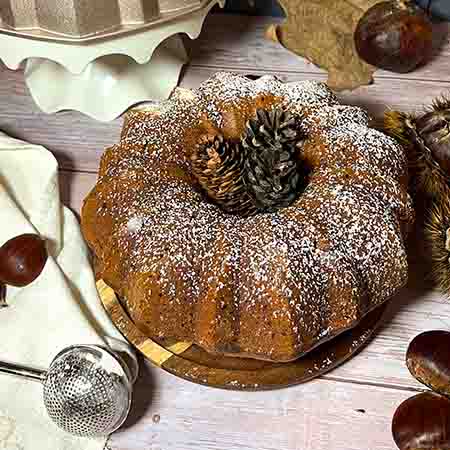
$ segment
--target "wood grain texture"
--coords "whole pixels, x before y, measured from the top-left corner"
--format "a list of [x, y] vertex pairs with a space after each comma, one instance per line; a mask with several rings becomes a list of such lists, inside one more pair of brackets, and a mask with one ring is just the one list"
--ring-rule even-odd
[[97, 179], [97, 174], [93, 173], [86, 173], [64, 170], [60, 170], [59, 175], [59, 183], [62, 202], [68, 206], [79, 216], [82, 206], [83, 200], [94, 186]]
[[[264, 38], [265, 31], [270, 24], [275, 23], [279, 24], [283, 22], [282, 18], [223, 15], [217, 14], [208, 17], [201, 35], [199, 39], [191, 44], [192, 63], [196, 66], [205, 66], [211, 68], [247, 70], [251, 72], [256, 68], [269, 72], [280, 74], [304, 72], [310, 74], [317, 73], [326, 74], [323, 70], [318, 68], [306, 60], [298, 56], [276, 43]], [[443, 22], [434, 26], [434, 45], [435, 49], [432, 61], [408, 74], [394, 74], [390, 72], [379, 70], [375, 73], [376, 80], [383, 78], [409, 80], [413, 79], [439, 81], [449, 81], [450, 65], [450, 44], [448, 40], [449, 25]]]
[[43, 145], [53, 152], [62, 168], [77, 169], [96, 172], [99, 159], [105, 148], [118, 139], [122, 123], [121, 119], [108, 123], [97, 122], [77, 112], [69, 111], [49, 115], [39, 110], [33, 101], [23, 80], [23, 75], [21, 71], [14, 72], [1, 65], [0, 70], [0, 129], [14, 137], [26, 140], [30, 142]]
[[140, 376], [136, 390], [135, 408], [125, 428], [114, 435], [109, 442], [110, 450], [314, 450], [392, 450], [395, 446], [391, 437], [391, 418], [396, 408], [402, 401], [411, 396], [411, 392], [379, 387], [320, 380], [282, 390], [252, 393], [220, 390], [192, 384], [165, 374], [156, 368], [145, 366], [145, 373]]
[[[106, 147], [118, 141], [122, 124], [122, 119], [107, 123], [96, 122], [76, 112], [65, 112], [53, 115], [47, 115], [39, 111], [30, 98], [23, 83], [21, 73], [0, 69], [0, 78], [4, 81], [0, 86], [0, 128], [12, 136], [45, 146], [54, 153], [62, 169], [96, 173], [100, 158]], [[425, 80], [415, 80], [407, 82], [395, 79], [381, 79], [374, 85], [338, 95], [343, 102], [366, 108], [374, 116], [380, 115], [389, 108], [411, 111], [420, 110], [426, 104], [450, 88], [450, 83]], [[181, 86], [190, 88], [198, 86], [201, 82], [215, 73], [218, 69], [214, 69], [191, 66], [184, 75], [181, 81]], [[279, 77], [285, 81], [295, 81], [312, 79], [325, 81], [326, 76], [321, 74], [295, 73], [287, 73]], [[262, 69], [255, 69], [252, 73], [261, 75], [266, 72]], [[15, 87], [14, 95], [11, 94], [10, 85]], [[245, 69], [241, 73], [249, 73]]]
[[[276, 450], [362, 450], [390, 450], [394, 448], [390, 433], [390, 421], [397, 404], [422, 388], [409, 374], [403, 361], [408, 342], [419, 332], [429, 329], [450, 329], [450, 302], [437, 292], [428, 289], [423, 283], [423, 267], [417, 259], [412, 265], [409, 286], [392, 301], [384, 324], [370, 344], [354, 358], [323, 378], [308, 384], [275, 392], [249, 393], [222, 391], [198, 386], [175, 378], [158, 369], [145, 366], [137, 386], [133, 412], [125, 428], [111, 437], [110, 450]], [[118, 140], [122, 119], [107, 123], [96, 122], [76, 112], [66, 112], [49, 116], [39, 111], [28, 94], [21, 72], [12, 72], [0, 67], [0, 128], [13, 136], [44, 145], [54, 152], [60, 164], [60, 183], [63, 200], [78, 213], [83, 199], [95, 183], [99, 160], [105, 148]], [[192, 62], [185, 72], [180, 84], [186, 87], [194, 87], [218, 70], [258, 74], [276, 74], [286, 81], [309, 79], [326, 80], [325, 73], [277, 45], [262, 38], [265, 28], [274, 19], [228, 15], [212, 15], [208, 19], [200, 39], [192, 44]], [[343, 101], [365, 107], [374, 115], [379, 115], [388, 107], [409, 111], [419, 109], [434, 97], [449, 89], [450, 45], [445, 41], [440, 54], [430, 64], [410, 74], [398, 75], [377, 71], [375, 85], [340, 95]], [[440, 25], [441, 33], [448, 29], [448, 25]]]

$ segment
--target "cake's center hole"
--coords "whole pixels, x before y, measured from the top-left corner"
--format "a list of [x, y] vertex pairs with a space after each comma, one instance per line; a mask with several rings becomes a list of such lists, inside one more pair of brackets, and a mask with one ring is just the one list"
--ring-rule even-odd
[[222, 135], [204, 136], [192, 154], [192, 164], [193, 172], [206, 195], [226, 212], [246, 216], [262, 212], [273, 212], [280, 208], [288, 206], [296, 199], [305, 186], [306, 173], [299, 157], [299, 144], [306, 138], [300, 129], [299, 119], [282, 107], [276, 107], [268, 111], [262, 109], [256, 110], [256, 116], [247, 123], [245, 132], [239, 141], [227, 141]]

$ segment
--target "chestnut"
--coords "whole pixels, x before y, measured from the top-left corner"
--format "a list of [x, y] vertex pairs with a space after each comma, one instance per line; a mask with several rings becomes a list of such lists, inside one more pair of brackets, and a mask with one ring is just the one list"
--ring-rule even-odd
[[432, 24], [424, 12], [411, 1], [405, 0], [391, 0], [378, 3], [368, 9], [358, 22], [354, 36], [356, 49], [360, 57], [369, 64], [390, 71], [404, 73], [411, 71], [431, 57], [433, 48], [432, 37]]
[[8, 306], [6, 300], [6, 286], [2, 284], [0, 284], [0, 308]]
[[28, 285], [36, 279], [42, 271], [46, 263], [48, 255], [44, 239], [35, 234], [23, 234], [8, 241], [0, 247], [0, 284], [22, 287]]
[[417, 380], [435, 391], [446, 395], [450, 395], [450, 332], [435, 330], [421, 333], [412, 340], [408, 347], [406, 355], [406, 364], [410, 372]]
[[434, 159], [446, 174], [450, 176], [450, 100], [443, 98], [435, 100], [431, 110], [416, 118], [414, 122], [417, 133], [420, 137], [425, 145], [429, 150]]
[[397, 408], [392, 421], [392, 433], [394, 441], [400, 450], [412, 450], [425, 449], [442, 450], [450, 448], [450, 400], [439, 394], [431, 392], [424, 392], [416, 395], [406, 400]]

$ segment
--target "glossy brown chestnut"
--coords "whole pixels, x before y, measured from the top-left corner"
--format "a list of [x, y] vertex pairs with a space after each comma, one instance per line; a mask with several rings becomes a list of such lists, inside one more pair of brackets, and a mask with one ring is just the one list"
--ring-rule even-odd
[[406, 355], [406, 365], [413, 376], [419, 381], [435, 391], [446, 395], [450, 395], [450, 332], [436, 330], [434, 331], [428, 331], [420, 334], [413, 339], [409, 345]]
[[26, 286], [35, 280], [41, 273], [45, 265], [48, 256], [45, 241], [39, 236], [35, 234], [24, 234], [7, 241], [0, 249], [0, 283], [13, 286], [20, 287]]
[[377, 67], [394, 72], [405, 73], [411, 71], [431, 57], [433, 47], [432, 42], [432, 24], [423, 11], [410, 1], [404, 0], [391, 0], [376, 4], [367, 11], [360, 20], [355, 31], [355, 46], [360, 57], [368, 63]]
[[394, 441], [400, 450], [417, 450], [421, 449], [438, 450], [448, 450], [450, 447], [450, 400], [440, 394], [429, 392], [419, 394], [404, 401], [397, 409], [394, 415], [392, 423], [392, 433]]

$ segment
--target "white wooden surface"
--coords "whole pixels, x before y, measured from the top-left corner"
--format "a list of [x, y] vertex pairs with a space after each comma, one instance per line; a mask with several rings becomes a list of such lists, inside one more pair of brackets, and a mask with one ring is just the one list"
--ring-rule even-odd
[[[247, 393], [224, 391], [198, 386], [176, 378], [152, 367], [145, 366], [137, 385], [135, 405], [126, 427], [112, 437], [109, 446], [113, 450], [341, 450], [389, 450], [395, 448], [390, 432], [392, 414], [399, 403], [423, 388], [409, 375], [404, 363], [404, 355], [409, 341], [419, 332], [429, 329], [450, 329], [450, 301], [426, 286], [420, 264], [418, 260], [412, 265], [409, 285], [392, 303], [383, 325], [371, 343], [352, 360], [320, 379], [304, 385], [271, 392]], [[106, 124], [96, 122], [71, 111], [49, 116], [39, 112], [28, 95], [20, 72], [15, 73], [2, 68], [0, 72], [0, 129], [14, 136], [44, 145], [54, 152], [60, 163], [62, 197], [75, 211], [79, 211], [83, 198], [95, 182], [99, 159], [105, 147], [117, 141], [121, 126], [121, 120]], [[272, 19], [265, 18], [217, 15], [208, 19], [200, 39], [192, 44], [192, 63], [187, 69], [180, 84], [191, 88], [218, 70], [236, 71], [248, 74], [274, 73], [286, 80], [315, 79], [326, 80], [324, 73], [307, 62], [263, 38], [264, 29]], [[345, 102], [364, 106], [375, 116], [389, 107], [405, 110], [416, 110], [450, 88], [450, 44], [443, 39], [440, 50], [431, 63], [411, 74], [399, 75], [379, 71], [374, 85], [340, 95]], [[446, 32], [447, 26], [442, 24], [437, 31], [440, 37]]]

